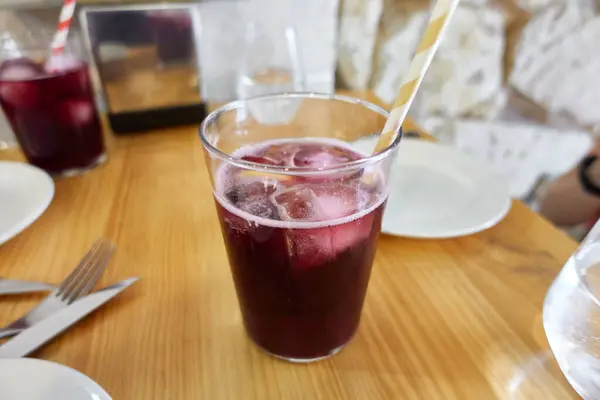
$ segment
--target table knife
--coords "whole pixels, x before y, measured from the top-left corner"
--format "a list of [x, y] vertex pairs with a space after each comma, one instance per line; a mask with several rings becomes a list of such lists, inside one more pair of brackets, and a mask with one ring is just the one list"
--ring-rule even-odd
[[61, 333], [120, 293], [139, 279], [137, 278], [130, 278], [113, 285], [105, 288], [76, 301], [67, 307], [51, 315], [27, 329], [0, 346], [0, 358], [17, 358], [26, 356]]
[[37, 292], [46, 291], [50, 291], [55, 289], [55, 287], [51, 285], [46, 283], [29, 281], [15, 280], [4, 279], [0, 278], [0, 295], [11, 294], [19, 294]]

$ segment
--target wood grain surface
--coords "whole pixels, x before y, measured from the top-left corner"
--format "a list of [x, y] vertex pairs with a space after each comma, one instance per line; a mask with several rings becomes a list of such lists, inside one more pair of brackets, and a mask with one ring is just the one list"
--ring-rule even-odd
[[[109, 162], [86, 175], [56, 181], [56, 196], [46, 213], [19, 236], [0, 246], [0, 273], [1, 277], [61, 282], [94, 240], [105, 235], [118, 245], [117, 253], [102, 279], [103, 286], [133, 275], [142, 279], [129, 290], [34, 355], [73, 367], [94, 379], [116, 399], [540, 399], [577, 399], [553, 362], [542, 327], [541, 312], [545, 292], [576, 244], [518, 201], [500, 224], [482, 233], [450, 240], [417, 240], [381, 235], [360, 329], [351, 343], [336, 357], [309, 365], [294, 365], [271, 358], [254, 346], [244, 333], [196, 126], [125, 137], [109, 138]], [[0, 297], [0, 324], [20, 316], [42, 296]], [[0, 151], [0, 159], [22, 159], [19, 151]]]

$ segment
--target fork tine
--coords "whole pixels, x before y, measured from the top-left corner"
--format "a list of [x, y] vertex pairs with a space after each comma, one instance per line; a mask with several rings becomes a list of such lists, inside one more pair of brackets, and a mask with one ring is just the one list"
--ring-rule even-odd
[[[58, 290], [57, 296], [69, 304], [80, 296], [88, 293], [99, 279], [102, 273], [106, 267], [111, 257], [115, 247], [112, 243], [105, 239], [100, 239], [93, 245], [91, 250], [84, 257], [76, 269], [63, 283]], [[87, 289], [87, 293], [83, 292]]]
[[84, 278], [80, 279], [77, 287], [67, 296], [66, 300], [70, 303], [81, 297], [90, 293], [102, 275], [110, 260], [115, 249], [115, 244], [109, 243], [99, 255], [94, 264], [89, 268], [89, 272]]
[[60, 285], [58, 289], [58, 293], [61, 293], [67, 290], [72, 283], [77, 279], [80, 274], [86, 270], [91, 259], [93, 259], [97, 253], [101, 248], [106, 239], [98, 239], [92, 246], [84, 256], [77, 266], [67, 277]]

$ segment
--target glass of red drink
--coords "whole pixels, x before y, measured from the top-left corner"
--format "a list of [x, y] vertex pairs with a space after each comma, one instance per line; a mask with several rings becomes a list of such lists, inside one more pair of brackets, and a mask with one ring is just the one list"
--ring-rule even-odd
[[0, 36], [0, 104], [28, 161], [55, 176], [71, 176], [92, 168], [106, 159], [102, 130], [94, 102], [94, 94], [88, 70], [88, 65], [81, 56], [84, 51], [74, 51], [73, 47], [68, 47], [59, 55], [50, 56], [50, 42], [52, 35], [46, 34], [37, 36], [30, 33], [20, 38], [10, 35]]
[[200, 135], [205, 149], [205, 157], [212, 180], [214, 198], [246, 331], [256, 344], [271, 355], [293, 362], [310, 362], [334, 355], [352, 338], [358, 327], [388, 192], [388, 176], [400, 139], [379, 154], [373, 155], [358, 150], [361, 138], [382, 131], [387, 115], [384, 110], [370, 103], [349, 97], [309, 94], [282, 94], [233, 102], [211, 113], [202, 124]]

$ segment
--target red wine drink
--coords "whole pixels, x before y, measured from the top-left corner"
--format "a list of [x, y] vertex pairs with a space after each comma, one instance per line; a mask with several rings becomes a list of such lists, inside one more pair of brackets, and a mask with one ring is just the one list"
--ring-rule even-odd
[[[256, 177], [234, 167], [226, 167], [221, 173], [216, 194], [218, 212], [246, 329], [256, 343], [270, 353], [293, 360], [317, 359], [334, 353], [350, 340], [358, 326], [381, 224], [384, 198], [378, 185], [362, 186], [360, 174], [355, 171], [340, 176], [335, 174], [303, 177]], [[264, 143], [236, 155], [246, 160], [284, 166], [337, 164], [360, 159], [361, 155], [330, 139], [326, 141], [307, 140]]]
[[[346, 141], [328, 137], [277, 138], [242, 144], [223, 158], [208, 145], [206, 136], [205, 145], [212, 174], [216, 207], [245, 328], [251, 339], [267, 353], [294, 362], [315, 361], [335, 354], [349, 342], [358, 329], [373, 262], [387, 196], [387, 176], [391, 154], [381, 154], [375, 159], [359, 151]], [[259, 130], [256, 121], [270, 112], [293, 112], [292, 106], [316, 100], [329, 104], [335, 99], [305, 99], [294, 105], [288, 97], [281, 105], [269, 104], [261, 109], [260, 104], [249, 105], [248, 114], [236, 113], [253, 119], [248, 124], [253, 129], [238, 127], [237, 132], [257, 131], [262, 137], [267, 132], [286, 132], [290, 126], [280, 123], [282, 119], [266, 118], [270, 121], [277, 120], [277, 125], [266, 124]], [[383, 124], [385, 119], [376, 114], [375, 120]], [[203, 125], [203, 134], [207, 133], [207, 121]], [[239, 104], [261, 100], [250, 99]], [[226, 129], [226, 118], [220, 128]], [[275, 101], [280, 96], [268, 96]], [[348, 105], [340, 101], [342, 108]]]
[[87, 64], [68, 55], [56, 56], [44, 63], [38, 63], [29, 58], [21, 57], [6, 60], [0, 64], [0, 104], [28, 161], [54, 175], [73, 175], [96, 165], [106, 159], [101, 126], [94, 103], [94, 97]]

